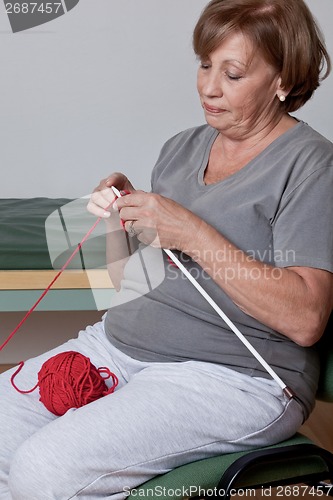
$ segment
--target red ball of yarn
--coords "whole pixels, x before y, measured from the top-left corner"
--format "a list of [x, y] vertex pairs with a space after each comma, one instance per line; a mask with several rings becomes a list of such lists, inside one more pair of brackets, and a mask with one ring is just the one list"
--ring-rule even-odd
[[[75, 351], [67, 351], [56, 355], [52, 357], [43, 364], [38, 374], [38, 382], [34, 388], [28, 391], [23, 391], [17, 388], [14, 384], [14, 378], [23, 366], [23, 361], [19, 368], [12, 377], [11, 381], [14, 387], [21, 393], [30, 393], [39, 386], [40, 400], [50, 412], [58, 416], [65, 414], [71, 408], [79, 408], [114, 391], [118, 383], [117, 377], [107, 368], [103, 367], [98, 369], [91, 363], [89, 358]], [[113, 385], [108, 389], [104, 379], [112, 377]]]

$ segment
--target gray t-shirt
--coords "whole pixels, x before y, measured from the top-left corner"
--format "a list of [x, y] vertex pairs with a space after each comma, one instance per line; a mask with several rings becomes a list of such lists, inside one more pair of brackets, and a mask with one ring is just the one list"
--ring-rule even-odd
[[[275, 279], [279, 280], [279, 268], [289, 266], [305, 266], [323, 269], [333, 272], [332, 194], [333, 180], [333, 145], [304, 122], [301, 122], [281, 136], [237, 173], [216, 184], [205, 185], [203, 178], [211, 148], [218, 131], [206, 125], [184, 131], [172, 138], [164, 145], [152, 174], [152, 191], [179, 202], [213, 226], [232, 243], [247, 253], [246, 259], [256, 259], [276, 267]], [[161, 250], [141, 246], [138, 252], [131, 257], [125, 269], [122, 286], [106, 316], [106, 332], [111, 342], [131, 357], [145, 361], [181, 361], [192, 359], [221, 364], [252, 376], [270, 377], [253, 356], [178, 269], [173, 266]], [[175, 252], [187, 268], [288, 386], [292, 388], [303, 403], [307, 415], [313, 406], [318, 376], [318, 360], [315, 348], [304, 348], [241, 311], [206, 273], [185, 254]], [[242, 264], [237, 270], [241, 276]], [[253, 279], [263, 278], [254, 274]]]

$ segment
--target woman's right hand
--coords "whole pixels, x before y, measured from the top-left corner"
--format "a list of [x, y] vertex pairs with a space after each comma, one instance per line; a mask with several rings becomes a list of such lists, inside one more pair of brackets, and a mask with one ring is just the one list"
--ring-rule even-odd
[[94, 189], [87, 206], [87, 210], [98, 217], [106, 219], [110, 217], [112, 210], [112, 204], [115, 199], [115, 195], [110, 186], [115, 186], [120, 191], [127, 191], [131, 193], [135, 191], [134, 187], [125, 175], [119, 172], [115, 172], [106, 178], [101, 180], [98, 186]]

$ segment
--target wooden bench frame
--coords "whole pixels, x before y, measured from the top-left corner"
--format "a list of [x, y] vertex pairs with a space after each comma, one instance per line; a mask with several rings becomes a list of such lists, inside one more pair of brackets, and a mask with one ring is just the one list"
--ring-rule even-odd
[[[45, 297], [38, 306], [38, 310], [96, 310], [96, 306], [92, 290], [98, 290], [107, 297], [111, 297], [114, 292], [113, 286], [106, 269], [92, 269], [90, 270], [67, 270], [59, 277]], [[58, 273], [58, 271], [52, 270], [2, 270], [0, 273], [0, 312], [8, 312], [28, 310], [34, 303]]]

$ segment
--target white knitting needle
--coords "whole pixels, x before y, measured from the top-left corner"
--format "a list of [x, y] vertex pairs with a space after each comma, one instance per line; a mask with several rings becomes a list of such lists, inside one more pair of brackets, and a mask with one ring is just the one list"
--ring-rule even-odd
[[[186, 277], [223, 320], [253, 355], [259, 362], [278, 384], [290, 400], [294, 395], [292, 391], [281, 379], [266, 361], [262, 357], [244, 336], [234, 324], [216, 303], [189, 272], [173, 252], [168, 249], [162, 249], [182, 272]], [[118, 189], [111, 185], [111, 188], [117, 197], [121, 197], [122, 195]]]

